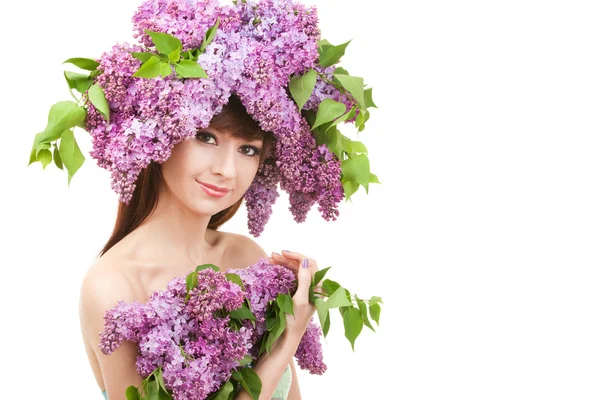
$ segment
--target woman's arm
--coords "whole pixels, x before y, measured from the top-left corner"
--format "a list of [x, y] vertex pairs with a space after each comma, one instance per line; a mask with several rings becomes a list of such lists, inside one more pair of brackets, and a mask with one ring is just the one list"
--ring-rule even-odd
[[[261, 394], [258, 400], [271, 400], [277, 386], [288, 364], [293, 363], [292, 359], [301, 340], [301, 336], [295, 335], [285, 329], [283, 333], [274, 343], [270, 354], [265, 352], [253, 369], [258, 375], [262, 384]], [[238, 400], [251, 400], [252, 398], [246, 391], [242, 389], [235, 399]]]
[[292, 381], [289, 393], [288, 394], [287, 400], [301, 400], [301, 396], [299, 384], [297, 374], [294, 363], [293, 358], [290, 363], [290, 367], [292, 372]]

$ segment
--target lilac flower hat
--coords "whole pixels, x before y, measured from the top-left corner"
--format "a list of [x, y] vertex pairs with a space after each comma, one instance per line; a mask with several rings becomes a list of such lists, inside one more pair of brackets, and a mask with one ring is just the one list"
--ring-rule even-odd
[[91, 134], [93, 148], [90, 154], [97, 164], [111, 173], [111, 186], [124, 204], [130, 202], [139, 173], [152, 162], [161, 163], [168, 159], [174, 146], [184, 140], [194, 138], [198, 129], [207, 128], [212, 117], [220, 112], [233, 93], [238, 97], [248, 113], [264, 131], [271, 132], [275, 139], [272, 152], [262, 165], [244, 197], [248, 213], [248, 228], [252, 235], [259, 236], [268, 221], [280, 187], [289, 194], [289, 208], [296, 222], [303, 222], [315, 202], [324, 220], [335, 220], [339, 215], [338, 204], [364, 186], [368, 194], [368, 183], [379, 183], [378, 178], [371, 172], [365, 146], [344, 136], [337, 127], [339, 123], [353, 123], [361, 132], [369, 116], [368, 108], [375, 107], [370, 88], [366, 89], [362, 78], [352, 75], [337, 65], [348, 44], [334, 45], [321, 38], [316, 9], [290, 0], [235, 1], [230, 5], [220, 5], [218, 0], [145, 0], [133, 15], [134, 36], [140, 44], [118, 44], [95, 60], [75, 58], [66, 61], [91, 72], [87, 75], [65, 71], [69, 87], [82, 93], [81, 104], [70, 101], [59, 102], [52, 107], [45, 131], [36, 135], [29, 163], [40, 161], [44, 169], [53, 159], [59, 168], [67, 167], [70, 180], [84, 160], [73, 135], [73, 129], [78, 126]]

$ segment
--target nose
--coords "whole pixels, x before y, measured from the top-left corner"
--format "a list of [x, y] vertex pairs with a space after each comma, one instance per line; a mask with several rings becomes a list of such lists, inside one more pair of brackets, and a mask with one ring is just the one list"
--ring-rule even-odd
[[214, 160], [212, 167], [212, 173], [221, 175], [227, 179], [234, 179], [237, 177], [236, 152], [234, 148], [227, 146], [221, 146], [221, 151], [217, 155]]

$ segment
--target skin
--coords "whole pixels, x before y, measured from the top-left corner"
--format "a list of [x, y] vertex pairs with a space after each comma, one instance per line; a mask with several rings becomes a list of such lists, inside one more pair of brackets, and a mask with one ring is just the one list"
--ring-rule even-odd
[[[245, 268], [267, 254], [257, 243], [247, 236], [207, 229], [211, 216], [232, 205], [242, 197], [252, 183], [259, 166], [259, 154], [263, 144], [261, 140], [249, 142], [244, 139], [233, 137], [230, 132], [207, 128], [198, 131], [196, 138], [184, 141], [175, 146], [169, 159], [161, 164], [163, 179], [160, 186], [158, 205], [152, 214], [137, 228], [116, 244], [87, 270], [80, 289], [80, 314], [81, 330], [89, 361], [101, 391], [106, 389], [110, 400], [125, 399], [125, 389], [130, 385], [139, 385], [144, 377], [140, 376], [135, 369], [137, 350], [135, 343], [126, 341], [110, 355], [104, 355], [99, 348], [99, 333], [103, 328], [103, 313], [119, 302], [145, 302], [153, 292], [164, 289], [169, 281], [177, 276], [185, 276], [198, 265], [209, 263], [230, 268]], [[310, 278], [318, 269], [314, 260], [310, 259], [310, 267], [301, 271], [299, 265], [305, 255], [284, 251], [282, 255], [273, 254], [269, 262], [282, 265], [295, 272], [299, 280], [299, 288], [294, 298], [295, 318], [288, 316], [288, 326], [278, 345], [278, 356], [269, 361], [261, 359], [256, 371], [265, 383], [260, 399], [268, 400], [288, 363], [292, 369], [292, 384], [288, 399], [297, 400], [301, 398], [293, 356], [302, 335], [316, 309], [307, 301]], [[220, 199], [207, 195], [197, 181], [228, 188], [228, 194]], [[236, 398], [249, 399], [249, 395], [243, 391]], [[301, 277], [305, 283], [300, 291]]]

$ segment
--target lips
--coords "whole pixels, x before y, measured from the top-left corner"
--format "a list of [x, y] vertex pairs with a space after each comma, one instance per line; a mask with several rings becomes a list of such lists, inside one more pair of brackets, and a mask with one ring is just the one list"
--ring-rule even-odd
[[228, 189], [202, 182], [198, 182], [201, 184], [215, 191], [223, 193], [226, 193], [230, 190]]
[[212, 197], [220, 198], [225, 196], [229, 193], [229, 189], [197, 181], [206, 194]]

